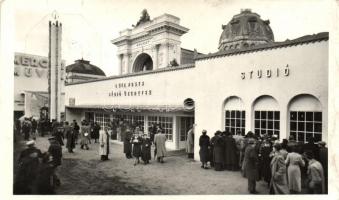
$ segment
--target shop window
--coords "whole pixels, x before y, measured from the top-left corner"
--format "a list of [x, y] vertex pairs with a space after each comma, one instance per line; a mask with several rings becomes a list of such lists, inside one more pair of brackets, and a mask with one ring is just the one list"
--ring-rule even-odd
[[[139, 126], [141, 131], [144, 131], [144, 116], [140, 115], [113, 115], [113, 119], [120, 120], [125, 120], [123, 121], [127, 122], [128, 126], [135, 126]], [[135, 127], [131, 127], [133, 128]]]
[[302, 111], [291, 111], [290, 114], [290, 135], [294, 136], [298, 142], [307, 142], [307, 141], [310, 137], [314, 137], [316, 142], [317, 141], [321, 141], [322, 139], [322, 112]]
[[225, 130], [229, 132], [234, 135], [236, 132], [240, 131], [242, 135], [245, 135], [245, 111], [237, 110], [226, 110], [225, 113]]
[[161, 128], [165, 131], [166, 136], [169, 141], [173, 141], [173, 117], [161, 116], [148, 116], [148, 126], [150, 127], [153, 123], [155, 124], [159, 124]]
[[101, 129], [105, 129], [104, 128], [109, 126], [110, 122], [110, 116], [109, 114], [99, 113], [95, 113], [95, 122], [96, 122], [100, 125]]
[[280, 112], [278, 111], [255, 111], [254, 115], [255, 115], [254, 123], [255, 125], [255, 133], [258, 134], [262, 135], [265, 134], [272, 135], [274, 134], [278, 136], [279, 138], [280, 132]]

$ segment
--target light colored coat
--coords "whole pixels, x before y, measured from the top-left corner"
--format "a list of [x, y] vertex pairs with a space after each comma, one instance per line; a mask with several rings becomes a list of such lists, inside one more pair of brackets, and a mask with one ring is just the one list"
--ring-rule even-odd
[[107, 146], [108, 142], [111, 142], [109, 141], [110, 135], [108, 131], [107, 134], [108, 134], [106, 137], [106, 134], [104, 130], [100, 130], [99, 133], [99, 155], [108, 155], [109, 152], [107, 152]]
[[288, 153], [285, 162], [288, 167], [287, 173], [288, 175], [288, 179], [289, 189], [294, 191], [301, 192], [301, 174], [300, 167], [304, 167], [305, 166], [305, 162], [303, 160], [301, 155], [297, 153], [293, 152], [292, 153]]
[[167, 156], [166, 155], [166, 150], [165, 143], [167, 139], [165, 134], [163, 134], [159, 133], [155, 135], [154, 141], [156, 145], [157, 153], [157, 157]]
[[274, 192], [274, 194], [289, 194], [289, 190], [287, 182], [286, 167], [285, 160], [283, 156], [283, 155], [278, 152], [277, 152], [275, 156], [273, 158], [271, 162], [271, 170], [272, 176], [270, 184], [270, 187], [273, 188]]
[[189, 153], [194, 153], [194, 130], [192, 129], [190, 129], [187, 134], [186, 148], [186, 152]]

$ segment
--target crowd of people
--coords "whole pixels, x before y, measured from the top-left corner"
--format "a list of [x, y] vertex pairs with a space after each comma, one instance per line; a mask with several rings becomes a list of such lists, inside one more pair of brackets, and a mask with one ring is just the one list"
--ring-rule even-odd
[[[315, 194], [327, 194], [327, 159], [328, 155], [326, 143], [322, 141], [316, 144], [313, 137], [308, 138], [308, 142], [304, 144], [295, 141], [294, 137], [290, 135], [289, 140], [283, 139], [281, 143], [276, 135], [264, 135], [260, 136], [248, 131], [245, 137], [239, 132], [234, 135], [226, 131], [217, 131], [211, 139], [207, 134], [207, 130], [203, 130], [199, 139], [201, 168], [206, 169], [213, 168], [217, 171], [230, 170], [234, 171], [239, 170], [248, 180], [248, 191], [252, 194], [256, 194], [256, 182], [260, 180], [264, 180], [269, 188], [270, 194], [298, 194], [302, 193]], [[193, 126], [187, 136], [187, 149], [188, 157], [192, 159], [192, 149], [194, 140], [192, 134]]]
[[163, 129], [161, 129], [159, 125], [156, 131], [156, 134], [152, 134], [153, 129], [155, 125], [150, 126], [150, 134], [145, 133], [141, 130], [139, 126], [136, 126], [133, 130], [132, 126], [127, 128], [125, 134], [123, 134], [124, 150], [123, 150], [127, 159], [135, 158], [134, 166], [140, 163], [140, 157], [145, 165], [148, 164], [151, 159], [151, 147], [154, 143], [155, 150], [154, 148], [154, 158], [157, 158], [157, 162], [164, 163], [164, 158], [166, 155], [166, 150], [165, 143], [167, 139]]
[[[295, 141], [294, 137], [290, 136], [288, 140], [284, 138], [281, 143], [276, 135], [259, 135], [249, 132], [244, 136], [239, 132], [234, 135], [226, 131], [216, 131], [213, 137], [209, 137], [204, 129], [199, 139], [201, 168], [206, 169], [213, 168], [217, 171], [229, 170], [234, 171], [240, 171], [243, 176], [248, 179], [248, 192], [256, 195], [256, 182], [262, 180], [266, 182], [271, 194], [298, 194], [304, 192], [315, 194], [327, 193], [327, 150], [325, 141], [316, 143], [312, 137], [308, 138], [308, 142], [304, 144]], [[149, 164], [152, 158], [151, 146], [154, 146], [154, 157], [159, 163], [163, 163], [166, 155], [166, 149], [165, 145], [167, 138], [164, 131], [159, 124], [153, 124], [149, 127], [148, 132], [144, 132], [141, 126], [137, 124], [119, 123], [117, 125], [111, 124], [103, 129], [98, 123], [82, 120], [80, 127], [74, 119], [72, 123], [52, 121], [49, 131], [42, 133], [38, 122], [31, 118], [26, 118], [21, 122], [14, 122], [14, 135], [21, 135], [26, 142], [27, 148], [21, 152], [18, 161], [18, 172], [15, 177], [14, 194], [53, 194], [55, 187], [62, 184], [56, 175], [56, 168], [61, 165], [62, 155], [62, 146], [65, 146], [69, 153], [73, 153], [77, 144], [85, 151], [89, 149], [92, 142], [99, 142], [99, 154], [102, 161], [109, 160], [110, 148], [110, 141], [112, 133], [121, 131], [120, 137], [123, 142], [123, 152], [127, 159], [135, 158], [134, 167], [142, 161], [145, 165]], [[186, 151], [189, 159], [194, 159], [194, 126], [187, 132]], [[35, 142], [38, 136], [50, 135], [49, 139], [50, 145], [47, 152], [43, 153], [35, 147]], [[66, 138], [66, 145], [63, 143]]]

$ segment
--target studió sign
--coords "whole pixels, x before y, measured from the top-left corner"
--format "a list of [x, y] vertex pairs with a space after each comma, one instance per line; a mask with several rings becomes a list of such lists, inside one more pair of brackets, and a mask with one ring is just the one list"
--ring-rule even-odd
[[266, 69], [250, 70], [252, 71], [246, 72], [242, 72], [241, 75], [241, 79], [253, 79], [270, 78], [279, 77], [288, 76], [290, 75], [290, 71], [288, 63], [284, 68]]

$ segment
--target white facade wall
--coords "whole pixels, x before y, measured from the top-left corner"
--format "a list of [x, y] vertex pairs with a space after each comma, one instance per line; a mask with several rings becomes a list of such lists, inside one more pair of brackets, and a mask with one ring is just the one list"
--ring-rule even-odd
[[[162, 105], [181, 105], [186, 98], [192, 98], [195, 102], [195, 124], [196, 122], [195, 152], [196, 160], [199, 156], [199, 137], [203, 129], [207, 130], [209, 136], [213, 136], [215, 131], [224, 130], [225, 110], [225, 100], [232, 96], [239, 97], [242, 101], [241, 105], [246, 112], [246, 131], [254, 131], [254, 103], [258, 98], [266, 95], [275, 99], [263, 98], [267, 100], [257, 102], [256, 107], [269, 110], [276, 109], [280, 112], [280, 139], [287, 138], [289, 134], [289, 103], [296, 95], [307, 94], [314, 96], [321, 103], [323, 140], [327, 142], [328, 102], [328, 41], [322, 41], [305, 44], [272, 49], [235, 55], [197, 60], [194, 68], [122, 77], [117, 77], [106, 80], [66, 86], [66, 93], [65, 104], [68, 105], [69, 98], [75, 98], [75, 106], [84, 105]], [[151, 90], [153, 95], [110, 97], [109, 92], [139, 91], [140, 90]], [[144, 82], [144, 86], [120, 88], [115, 88], [116, 84], [123, 83], [127, 84], [130, 82]], [[258, 70], [271, 70], [271, 78], [264, 75], [259, 79], [256, 74]], [[287, 64], [289, 69], [288, 77], [283, 74]], [[239, 109], [239, 104], [234, 102], [229, 105]], [[306, 100], [305, 105], [312, 105], [312, 100]], [[252, 79], [249, 78], [249, 71], [254, 71]], [[245, 73], [245, 79], [242, 79], [242, 73]], [[173, 137], [179, 137], [174, 132]], [[279, 75], [275, 74], [278, 68]], [[179, 127], [175, 127], [176, 133]]]
[[[280, 113], [280, 139], [288, 138], [289, 124], [288, 104], [293, 97], [300, 94], [310, 94], [317, 98], [321, 103], [323, 120], [322, 128], [323, 132], [323, 140], [327, 142], [328, 102], [328, 41], [312, 43], [243, 54], [200, 60], [196, 61], [196, 67], [194, 72], [200, 79], [195, 85], [195, 101], [196, 105], [195, 110], [196, 133], [200, 135], [202, 130], [206, 129], [210, 138], [218, 130], [224, 130], [224, 101], [231, 96], [235, 96], [240, 97], [244, 104], [244, 109], [246, 112], [246, 131], [254, 131], [254, 117], [253, 104], [256, 99], [263, 95], [267, 95], [271, 96], [277, 101]], [[259, 79], [255, 76], [250, 80], [248, 72], [253, 71], [255, 72], [260, 69], [276, 71], [277, 67], [281, 70], [278, 78], [273, 72], [271, 78], [263, 77]], [[283, 76], [285, 65], [288, 65], [290, 70], [289, 76]], [[241, 73], [246, 72], [246, 79], [241, 79]], [[199, 137], [195, 137], [195, 142], [198, 143]], [[195, 153], [198, 157], [198, 148], [196, 148]], [[272, 105], [267, 105], [268, 110]]]

